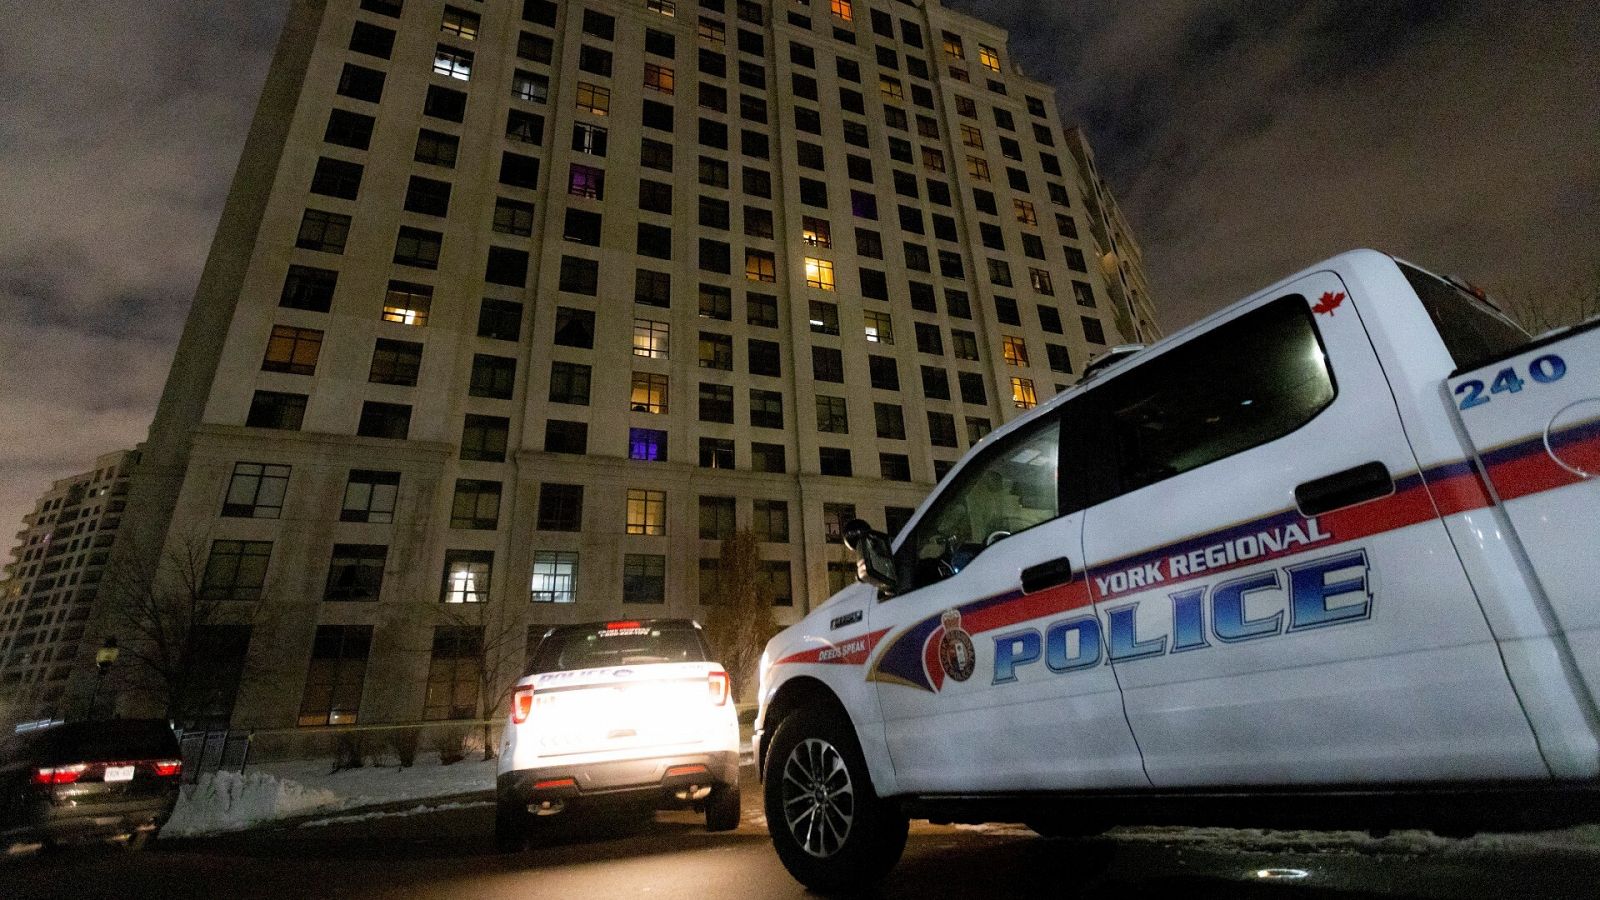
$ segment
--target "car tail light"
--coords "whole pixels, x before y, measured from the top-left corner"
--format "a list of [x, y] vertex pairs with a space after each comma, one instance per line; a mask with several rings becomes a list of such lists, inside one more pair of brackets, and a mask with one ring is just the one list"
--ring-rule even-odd
[[151, 763], [155, 773], [159, 777], [171, 777], [179, 775], [182, 769], [182, 764], [181, 760], [161, 760]]
[[638, 629], [642, 626], [639, 621], [615, 621], [606, 623], [605, 628], [609, 631]]
[[512, 699], [511, 716], [513, 724], [521, 724], [527, 721], [530, 716], [534, 701], [535, 687], [530, 685], [516, 689]]
[[714, 704], [720, 706], [726, 703], [730, 694], [730, 684], [728, 672], [719, 669], [710, 672], [708, 677], [710, 696]]
[[45, 767], [37, 769], [32, 779], [34, 783], [52, 785], [69, 784], [77, 782], [87, 768], [86, 763], [68, 766], [56, 767]]

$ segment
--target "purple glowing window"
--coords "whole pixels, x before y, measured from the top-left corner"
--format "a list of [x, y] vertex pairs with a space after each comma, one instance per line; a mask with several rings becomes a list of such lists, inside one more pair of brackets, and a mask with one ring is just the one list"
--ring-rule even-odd
[[570, 169], [569, 188], [569, 194], [580, 197], [596, 199], [603, 199], [604, 193], [604, 172], [600, 169], [588, 166], [573, 164]]
[[630, 428], [630, 458], [635, 460], [656, 461], [667, 461], [668, 436], [666, 431], [662, 430], [639, 428]]

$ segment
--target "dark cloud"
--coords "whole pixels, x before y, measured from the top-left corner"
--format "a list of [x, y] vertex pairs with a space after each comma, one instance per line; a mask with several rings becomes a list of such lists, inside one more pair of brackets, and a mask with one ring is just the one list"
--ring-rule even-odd
[[[1032, 75], [1056, 85], [1066, 118], [1084, 125], [1145, 249], [1164, 323], [1173, 328], [1320, 257], [1357, 245], [1378, 246], [1491, 285], [1532, 285], [1580, 277], [1596, 266], [1600, 226], [1600, 10], [1586, 0], [1320, 0], [1174, 0], [1170, 2], [949, 0], [949, 5], [1009, 28], [1014, 53]], [[143, 439], [235, 165], [286, 2], [195, 3], [184, 0], [74, 0], [13, 10], [0, 34], [0, 413], [0, 533], [6, 533], [50, 479], [87, 467], [93, 456]]]

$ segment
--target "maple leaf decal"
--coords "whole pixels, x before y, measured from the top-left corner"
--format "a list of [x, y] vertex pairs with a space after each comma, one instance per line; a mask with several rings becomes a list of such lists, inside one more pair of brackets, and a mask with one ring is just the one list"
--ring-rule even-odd
[[1319, 314], [1327, 314], [1333, 316], [1334, 310], [1342, 304], [1346, 295], [1342, 292], [1335, 293], [1331, 292], [1325, 292], [1316, 304], [1312, 305], [1312, 312]]

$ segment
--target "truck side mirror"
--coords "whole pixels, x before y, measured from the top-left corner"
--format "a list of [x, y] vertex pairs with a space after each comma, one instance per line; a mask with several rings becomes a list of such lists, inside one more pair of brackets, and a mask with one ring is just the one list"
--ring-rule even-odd
[[873, 530], [867, 522], [861, 519], [854, 519], [847, 523], [842, 530], [844, 544], [858, 556], [857, 572], [858, 580], [873, 585], [886, 592], [893, 593], [898, 583], [889, 538], [886, 534]]

